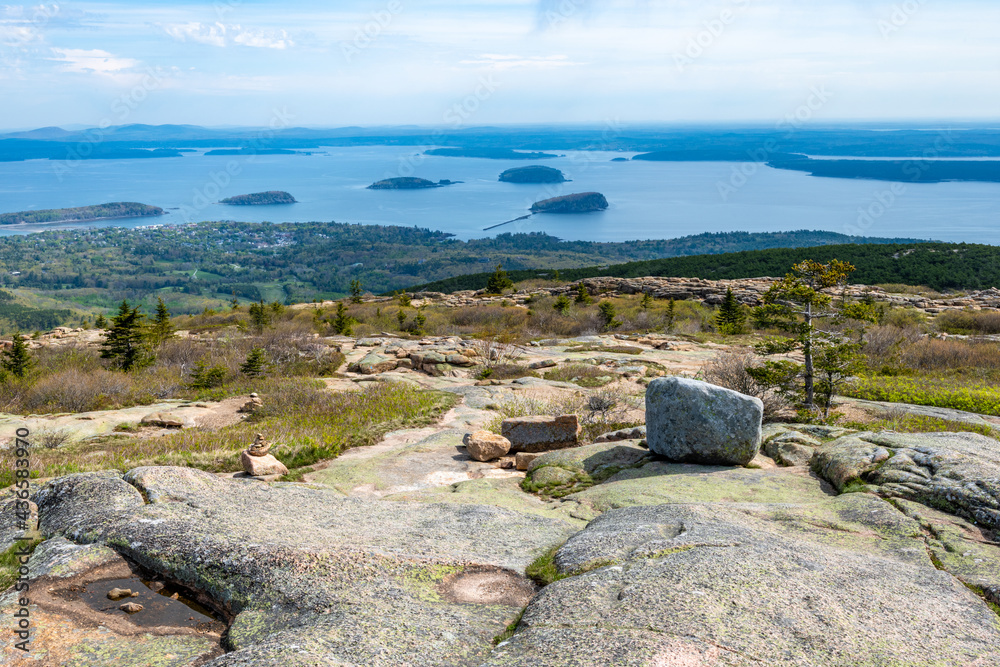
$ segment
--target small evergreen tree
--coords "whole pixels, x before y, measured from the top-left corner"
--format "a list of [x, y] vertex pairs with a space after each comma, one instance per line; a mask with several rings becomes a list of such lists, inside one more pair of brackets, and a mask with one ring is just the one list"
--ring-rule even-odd
[[261, 300], [258, 302], [252, 303], [249, 309], [250, 325], [259, 335], [271, 324], [273, 311]]
[[745, 332], [745, 328], [747, 316], [742, 305], [739, 303], [730, 287], [727, 291], [723, 301], [715, 318], [715, 322], [719, 332], [725, 335], [737, 335]]
[[215, 388], [221, 386], [225, 383], [226, 371], [224, 367], [218, 365], [209, 367], [206, 358], [201, 358], [195, 365], [190, 375], [189, 387], [196, 389], [206, 389]]
[[672, 332], [675, 326], [676, 316], [675, 299], [669, 299], [665, 315], [665, 319], [666, 331]]
[[270, 305], [271, 310], [274, 315], [278, 316], [282, 315], [285, 311], [285, 305], [279, 301], [275, 300]]
[[130, 371], [150, 364], [155, 359], [149, 349], [149, 338], [145, 325], [145, 315], [140, 312], [138, 307], [130, 307], [127, 300], [123, 300], [116, 315], [112, 319], [101, 348], [101, 358], [109, 359], [123, 371]]
[[0, 359], [0, 366], [5, 371], [10, 373], [19, 379], [23, 379], [29, 370], [33, 367], [35, 363], [29, 351], [24, 338], [19, 331], [13, 335], [11, 347], [3, 351], [2, 359]]
[[174, 335], [174, 328], [171, 322], [171, 315], [162, 298], [158, 298], [156, 311], [151, 330], [151, 337], [154, 344], [159, 345]]
[[427, 319], [421, 306], [414, 317], [413, 324], [413, 333], [416, 335], [425, 335], [425, 328]]
[[622, 326], [622, 321], [617, 319], [615, 305], [609, 301], [603, 301], [598, 305], [599, 315], [605, 328], [609, 330]]
[[405, 331], [405, 325], [407, 317], [404, 311], [401, 308], [397, 313], [397, 319], [400, 331]]
[[265, 372], [267, 359], [264, 350], [260, 348], [253, 348], [249, 353], [245, 361], [240, 367], [240, 372], [248, 377], [255, 378], [262, 376]]
[[107, 321], [103, 314], [99, 314], [95, 321], [95, 327], [98, 329], [105, 329], [107, 325]]
[[640, 302], [640, 308], [643, 310], [648, 310], [652, 307], [653, 303], [653, 299], [652, 295], [648, 292], [644, 292], [643, 296]]
[[401, 308], [406, 307], [411, 307], [412, 303], [410, 295], [407, 292], [403, 291], [399, 292], [397, 296], [399, 305]]
[[498, 263], [494, 272], [489, 279], [486, 289], [486, 294], [496, 295], [500, 295], [507, 290], [513, 289], [514, 285], [508, 276], [501, 263]]
[[577, 292], [576, 303], [587, 305], [591, 304], [593, 301], [586, 286], [581, 283], [578, 288]]
[[234, 291], [233, 290], [232, 297], [230, 302], [230, 306], [233, 311], [238, 311], [240, 307], [239, 301]]
[[363, 292], [362, 283], [357, 279], [353, 279], [350, 284], [351, 303], [358, 304], [362, 303], [362, 296]]
[[342, 303], [338, 303], [336, 315], [331, 323], [336, 334], [344, 336], [351, 336], [353, 331], [353, 327], [358, 321], [348, 315], [346, 306]]
[[552, 276], [552, 280], [556, 281], [560, 281], [561, 279], [561, 275], [558, 269], [556, 269], [555, 271], [554, 269]]
[[566, 295], [560, 295], [556, 300], [552, 308], [562, 315], [567, 315], [570, 309], [571, 305], [571, 301]]

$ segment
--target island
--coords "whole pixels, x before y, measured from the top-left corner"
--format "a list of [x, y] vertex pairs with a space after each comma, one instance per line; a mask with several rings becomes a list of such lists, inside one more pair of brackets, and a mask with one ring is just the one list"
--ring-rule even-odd
[[424, 154], [435, 156], [517, 160], [524, 160], [547, 159], [559, 157], [558, 155], [541, 152], [526, 152], [503, 148], [438, 148], [428, 150]]
[[295, 199], [290, 193], [282, 191], [268, 191], [265, 192], [234, 196], [220, 201], [221, 204], [243, 206], [277, 205], [292, 204], [297, 203]]
[[461, 183], [461, 181], [453, 181], [445, 179], [436, 183], [426, 179], [414, 177], [397, 177], [379, 181], [367, 187], [368, 189], [379, 190], [404, 190], [436, 188], [454, 184]]
[[500, 175], [499, 180], [502, 182], [525, 184], [562, 183], [567, 181], [563, 172], [557, 169], [549, 167], [537, 165], [512, 168], [505, 171]]
[[628, 158], [622, 157], [616, 157], [611, 160], [611, 162], [628, 162], [629, 160]]
[[831, 159], [819, 159], [802, 156], [789, 156], [770, 160], [767, 164], [771, 168], [806, 172], [815, 177], [858, 179], [920, 183], [967, 182], [1000, 182], [1000, 161], [992, 160], [965, 161], [959, 160], [925, 160], [920, 158], [893, 160]]
[[552, 198], [537, 202], [529, 209], [534, 213], [582, 213], [606, 210], [610, 205], [603, 194], [595, 192], [573, 194]]
[[158, 216], [165, 215], [165, 211], [161, 208], [133, 202], [115, 202], [98, 205], [70, 208], [28, 211], [0, 214], [0, 225], [33, 224], [93, 221]]
[[244, 147], [235, 149], [216, 149], [208, 151], [203, 155], [208, 156], [241, 156], [264, 155], [311, 155], [311, 153], [286, 149], [259, 149], [251, 147]]

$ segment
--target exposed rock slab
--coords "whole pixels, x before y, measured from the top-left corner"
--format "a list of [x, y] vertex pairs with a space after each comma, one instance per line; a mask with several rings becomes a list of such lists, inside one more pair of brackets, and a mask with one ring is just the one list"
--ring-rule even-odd
[[812, 463], [813, 469], [841, 490], [854, 480], [866, 482], [876, 488], [881, 495], [908, 499], [961, 516], [993, 529], [1000, 528], [1000, 448], [996, 440], [975, 433], [940, 433], [918, 434], [863, 433], [836, 440], [819, 449]]
[[541, 452], [575, 446], [578, 441], [580, 430], [578, 415], [564, 415], [559, 417], [537, 416], [512, 418], [502, 421], [501, 434], [512, 443], [512, 452]]

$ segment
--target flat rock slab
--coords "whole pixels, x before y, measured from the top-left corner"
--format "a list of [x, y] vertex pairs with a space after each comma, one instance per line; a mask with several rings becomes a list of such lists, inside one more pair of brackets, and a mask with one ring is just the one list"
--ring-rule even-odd
[[841, 490], [855, 480], [870, 484], [883, 496], [903, 498], [947, 511], [993, 529], [1000, 529], [1000, 443], [991, 438], [974, 433], [937, 433], [921, 434], [861, 433], [833, 441], [818, 450], [811, 464], [814, 470]]
[[824, 507], [715, 504], [671, 505], [617, 510], [601, 516], [559, 550], [555, 563], [568, 577], [546, 587], [529, 605], [513, 638], [498, 648], [483, 667], [565, 667], [585, 665], [739, 665], [864, 667], [993, 665], [1000, 659], [1000, 618], [977, 596], [952, 576], [934, 569], [924, 551], [922, 539], [911, 521], [880, 499], [859, 495], [828, 500]]
[[578, 415], [564, 415], [559, 417], [543, 416], [517, 417], [504, 420], [501, 426], [501, 435], [512, 443], [511, 451], [535, 453], [575, 446], [578, 441], [580, 430]]
[[36, 495], [46, 534], [112, 546], [122, 555], [152, 571], [209, 596], [236, 616], [227, 637], [238, 650], [215, 661], [216, 665], [340, 664], [437, 666], [479, 665], [492, 650], [491, 640], [514, 618], [527, 599], [511, 604], [512, 582], [527, 583], [520, 573], [541, 554], [577, 530], [565, 521], [480, 505], [415, 503], [345, 499], [334, 492], [295, 485], [224, 479], [188, 468], [139, 468], [122, 477], [111, 473], [77, 475], [54, 482]]

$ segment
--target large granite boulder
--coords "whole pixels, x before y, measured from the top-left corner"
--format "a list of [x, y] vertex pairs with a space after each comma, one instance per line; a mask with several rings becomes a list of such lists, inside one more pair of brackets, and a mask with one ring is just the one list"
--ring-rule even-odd
[[502, 421], [501, 434], [510, 441], [514, 452], [541, 452], [577, 446], [580, 430], [579, 421], [577, 415], [564, 415], [559, 417], [543, 416], [535, 416], [512, 418]]
[[841, 490], [853, 483], [869, 484], [881, 495], [907, 499], [961, 516], [993, 529], [1000, 529], [1000, 446], [995, 439], [972, 433], [899, 434], [887, 433], [862, 433], [841, 438], [819, 448], [812, 462], [812, 469]]
[[763, 411], [763, 403], [758, 399], [703, 382], [675, 377], [654, 379], [646, 391], [646, 417], [647, 441], [650, 451], [674, 461], [716, 465], [746, 465], [756, 456], [760, 448]]

